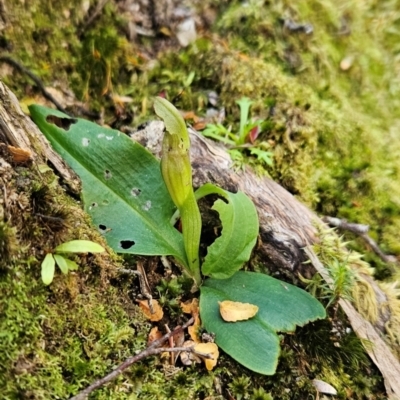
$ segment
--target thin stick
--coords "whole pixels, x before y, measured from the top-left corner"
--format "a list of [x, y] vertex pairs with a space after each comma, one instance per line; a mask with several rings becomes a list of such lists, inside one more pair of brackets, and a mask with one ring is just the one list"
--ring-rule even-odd
[[186, 328], [194, 323], [194, 319], [193, 317], [185, 323], [182, 327], [179, 327], [172, 331], [166, 334], [159, 339], [151, 343], [150, 346], [136, 355], [128, 358], [113, 371], [104, 377], [96, 381], [79, 393], [71, 398], [69, 400], [85, 400], [90, 393], [107, 383], [113, 380], [121, 374], [126, 369], [134, 363], [146, 357], [168, 351], [193, 351], [193, 348], [176, 348], [172, 349], [166, 348], [158, 348], [158, 346], [162, 344], [172, 336], [186, 329]]
[[392, 255], [388, 255], [384, 253], [379, 247], [377, 243], [367, 234], [369, 230], [369, 226], [362, 224], [350, 223], [345, 220], [340, 219], [326, 216], [322, 220], [331, 226], [341, 229], [349, 231], [361, 237], [366, 243], [375, 253], [379, 257], [386, 263], [396, 263], [398, 262], [396, 257]]
[[343, 219], [333, 217], [325, 216], [324, 218], [323, 216], [323, 221], [330, 225], [330, 226], [349, 231], [354, 233], [358, 235], [366, 234], [369, 230], [369, 226], [363, 224], [351, 223]]
[[21, 64], [19, 62], [8, 56], [0, 56], [0, 62], [4, 62], [16, 68], [21, 72], [25, 74], [32, 79], [42, 92], [44, 97], [54, 104], [58, 110], [68, 115], [70, 115], [60, 103], [48, 92], [40, 79], [28, 69]]
[[[175, 356], [174, 352], [171, 352], [170, 357], [170, 363], [171, 365], [175, 365]], [[169, 339], [169, 346], [170, 348], [174, 348], [175, 346], [174, 339], [172, 335]], [[171, 332], [171, 331], [168, 325], [166, 324], [165, 323], [165, 328], [168, 333]]]
[[142, 296], [146, 298], [148, 301], [148, 303], [151, 314], [155, 314], [154, 310], [152, 301], [153, 301], [151, 293], [151, 290], [147, 280], [146, 274], [142, 264], [138, 262], [137, 265], [137, 270], [133, 270], [121, 268], [119, 270], [120, 273], [131, 274], [138, 276], [140, 285], [140, 289]]

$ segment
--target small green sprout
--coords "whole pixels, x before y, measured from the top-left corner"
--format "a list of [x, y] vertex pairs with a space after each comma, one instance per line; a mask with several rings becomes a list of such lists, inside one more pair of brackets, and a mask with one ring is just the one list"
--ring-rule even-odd
[[78, 264], [60, 254], [61, 253], [98, 253], [106, 251], [102, 246], [94, 242], [86, 240], [73, 240], [64, 243], [56, 247], [53, 252], [46, 255], [41, 265], [41, 274], [42, 280], [45, 285], [49, 285], [53, 281], [55, 270], [55, 264], [57, 264], [63, 274], [67, 274], [69, 271], [78, 270]]
[[349, 266], [347, 262], [342, 262], [337, 259], [333, 259], [330, 263], [326, 265], [326, 268], [333, 281], [332, 285], [325, 282], [319, 274], [315, 274], [312, 279], [307, 279], [301, 276], [300, 277], [301, 281], [307, 284], [307, 289], [315, 296], [319, 290], [318, 297], [319, 297], [327, 301], [326, 309], [333, 305], [335, 307], [340, 299], [354, 301], [352, 293], [356, 280], [356, 276], [354, 272]]
[[249, 114], [252, 101], [245, 96], [236, 102], [239, 106], [240, 110], [240, 117], [239, 130], [236, 134], [231, 132], [231, 127], [226, 128], [221, 124], [208, 124], [202, 133], [205, 136], [224, 143], [229, 147], [229, 151], [233, 160], [241, 163], [243, 160], [242, 151], [248, 149], [251, 155], [255, 156], [257, 161], [268, 166], [272, 166], [273, 162], [273, 153], [267, 149], [271, 148], [267, 142], [263, 142], [255, 144], [253, 143], [260, 131], [261, 133], [264, 120], [253, 120], [249, 118]]

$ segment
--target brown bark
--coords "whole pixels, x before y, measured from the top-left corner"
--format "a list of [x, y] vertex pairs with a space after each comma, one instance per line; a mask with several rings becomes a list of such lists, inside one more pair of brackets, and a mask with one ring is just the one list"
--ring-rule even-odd
[[48, 142], [37, 127], [28, 116], [24, 114], [15, 95], [0, 81], [0, 143], [30, 152], [30, 160], [36, 163], [44, 162], [42, 160], [48, 160], [63, 178], [70, 188], [75, 193], [79, 193], [80, 189], [80, 181], [76, 175], [65, 163], [51, 147]]

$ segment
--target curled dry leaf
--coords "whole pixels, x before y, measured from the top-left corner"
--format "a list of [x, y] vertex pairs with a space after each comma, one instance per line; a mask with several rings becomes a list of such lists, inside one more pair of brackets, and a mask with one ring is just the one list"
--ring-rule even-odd
[[194, 298], [190, 301], [188, 301], [184, 303], [182, 301], [180, 305], [183, 312], [183, 313], [188, 314], [198, 314], [199, 312], [199, 300], [196, 298]]
[[200, 117], [196, 115], [193, 111], [187, 111], [189, 112], [184, 112], [182, 115], [185, 120], [193, 120], [194, 123], [197, 123], [200, 119]]
[[245, 303], [229, 301], [219, 302], [220, 308], [220, 313], [223, 319], [228, 322], [234, 322], [238, 321], [247, 320], [253, 317], [257, 314], [259, 308], [255, 305], [249, 303]]
[[159, 339], [163, 336], [161, 332], [158, 329], [158, 327], [153, 327], [155, 328], [152, 328], [148, 336], [147, 345], [147, 346], [151, 345], [151, 343]]
[[[217, 363], [219, 355], [219, 353], [218, 346], [214, 343], [199, 343], [194, 346], [194, 350], [200, 358], [202, 358], [205, 363], [206, 368], [210, 371], [214, 368]], [[208, 355], [212, 357], [213, 358], [208, 358], [201, 356], [203, 355]]]
[[188, 327], [188, 332], [192, 340], [196, 343], [201, 343], [201, 340], [198, 334], [199, 330], [201, 326], [201, 322], [198, 314], [193, 315], [195, 319], [194, 324]]
[[138, 301], [139, 305], [146, 317], [147, 318], [151, 321], [155, 322], [160, 321], [163, 317], [163, 311], [160, 305], [157, 300], [156, 300], [151, 299], [152, 302], [153, 314], [150, 309], [148, 300], [142, 300]]
[[28, 150], [27, 150], [20, 148], [15, 147], [10, 145], [9, 147], [8, 145], [8, 149], [13, 158], [14, 163], [23, 163], [28, 161], [32, 159], [32, 153]]
[[182, 311], [187, 314], [191, 314], [194, 318], [195, 320], [193, 325], [188, 327], [188, 333], [189, 333], [192, 340], [197, 343], [200, 343], [201, 341], [199, 337], [197, 332], [198, 332], [201, 325], [201, 322], [199, 316], [199, 301], [196, 297], [190, 301], [181, 304]]

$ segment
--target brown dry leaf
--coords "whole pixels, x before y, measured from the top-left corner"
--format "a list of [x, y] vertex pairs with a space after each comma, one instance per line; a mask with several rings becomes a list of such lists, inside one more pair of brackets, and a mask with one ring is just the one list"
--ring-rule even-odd
[[185, 121], [186, 120], [193, 120], [196, 124], [200, 119], [200, 117], [196, 115], [193, 111], [186, 111], [188, 112], [183, 112], [182, 115]]
[[153, 342], [159, 339], [163, 336], [161, 332], [158, 329], [158, 327], [153, 327], [155, 328], [152, 328], [148, 336], [147, 345], [148, 346]]
[[203, 121], [198, 121], [200, 122], [195, 123], [193, 126], [194, 129], [198, 131], [200, 130], [204, 130], [206, 128], [207, 122]]
[[220, 313], [223, 319], [228, 322], [234, 322], [238, 321], [247, 320], [253, 317], [257, 314], [259, 308], [255, 305], [249, 303], [245, 303], [229, 301], [219, 302], [220, 308]]
[[27, 150], [9, 145], [8, 149], [13, 158], [13, 161], [17, 163], [23, 163], [31, 159], [32, 155], [32, 153], [28, 150]]
[[141, 300], [137, 302], [140, 304], [139, 305], [146, 317], [147, 318], [151, 321], [155, 322], [160, 321], [163, 317], [163, 311], [160, 305], [157, 300], [151, 300], [152, 302], [153, 310], [154, 312], [152, 313], [149, 306], [148, 301], [149, 300]]
[[[200, 358], [202, 358], [205, 363], [206, 368], [210, 371], [214, 368], [217, 363], [219, 355], [219, 353], [218, 346], [214, 343], [199, 343], [194, 346], [194, 350]], [[211, 356], [213, 358], [206, 358], [202, 357], [202, 354], [207, 354]]]
[[201, 340], [198, 334], [199, 329], [201, 326], [201, 322], [198, 314], [195, 314], [194, 317], [195, 319], [194, 324], [188, 327], [188, 332], [192, 340], [196, 343], [200, 343], [201, 341]]
[[184, 303], [182, 301], [180, 305], [183, 312], [183, 313], [190, 314], [198, 314], [199, 312], [199, 300], [196, 298], [194, 298], [190, 301], [188, 301]]

